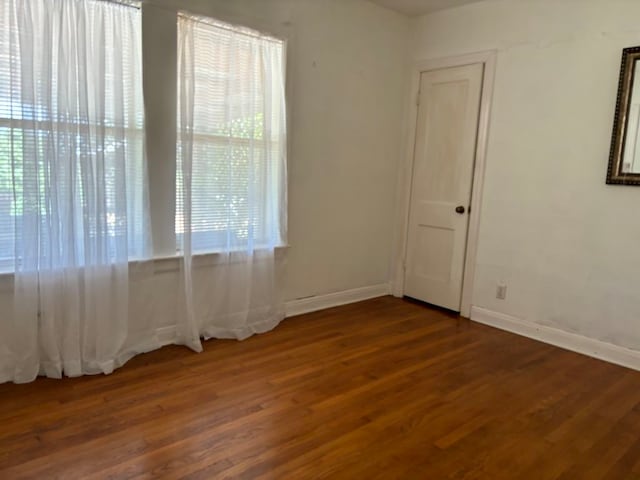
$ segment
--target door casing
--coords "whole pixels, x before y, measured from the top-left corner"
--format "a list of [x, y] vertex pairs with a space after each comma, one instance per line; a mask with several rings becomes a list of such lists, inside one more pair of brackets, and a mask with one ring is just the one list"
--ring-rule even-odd
[[460, 311], [461, 316], [469, 318], [471, 310], [481, 212], [491, 109], [493, 95], [497, 52], [493, 50], [457, 56], [422, 60], [415, 63], [412, 69], [410, 94], [408, 102], [409, 106], [405, 128], [407, 133], [405, 158], [398, 177], [397, 221], [392, 262], [393, 275], [391, 288], [394, 296], [400, 297], [404, 296], [404, 283], [406, 252], [411, 194], [412, 175], [414, 158], [418, 109], [418, 99], [421, 73], [430, 71], [473, 64], [483, 64], [484, 68], [474, 170], [470, 213]]

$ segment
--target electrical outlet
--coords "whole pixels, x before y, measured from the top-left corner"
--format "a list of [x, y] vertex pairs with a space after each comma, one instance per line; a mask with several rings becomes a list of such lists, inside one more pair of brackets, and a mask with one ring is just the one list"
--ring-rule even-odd
[[497, 285], [496, 296], [496, 298], [500, 300], [505, 300], [506, 298], [507, 291], [507, 287], [505, 283], [501, 283]]

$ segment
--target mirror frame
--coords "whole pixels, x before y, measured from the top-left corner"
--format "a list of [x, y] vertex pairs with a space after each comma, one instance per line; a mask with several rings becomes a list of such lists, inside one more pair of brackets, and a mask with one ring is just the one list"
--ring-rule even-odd
[[632, 94], [632, 88], [635, 78], [635, 71], [636, 61], [640, 59], [640, 46], [628, 48], [623, 50], [613, 130], [606, 184], [631, 185], [640, 186], [640, 173], [623, 173], [622, 168], [623, 153], [626, 141], [627, 128]]

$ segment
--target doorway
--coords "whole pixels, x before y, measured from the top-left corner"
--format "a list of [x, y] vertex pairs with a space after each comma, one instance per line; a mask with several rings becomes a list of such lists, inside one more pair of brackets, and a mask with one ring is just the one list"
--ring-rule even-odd
[[464, 317], [469, 315], [479, 224], [479, 218], [495, 60], [495, 51], [426, 62], [417, 69], [414, 83], [415, 107], [412, 112], [411, 154], [405, 173], [405, 209], [401, 251], [401, 269], [397, 270], [394, 291], [395, 296], [406, 296], [461, 313]]

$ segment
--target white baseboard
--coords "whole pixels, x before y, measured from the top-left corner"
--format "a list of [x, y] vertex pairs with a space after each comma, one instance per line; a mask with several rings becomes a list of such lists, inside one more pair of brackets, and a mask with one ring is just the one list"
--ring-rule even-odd
[[533, 339], [565, 349], [636, 370], [640, 370], [640, 351], [633, 350], [561, 330], [551, 327], [536, 324], [505, 314], [474, 306], [471, 310], [471, 320]]
[[285, 311], [286, 317], [294, 316], [338, 306], [357, 302], [390, 294], [390, 288], [389, 284], [376, 285], [316, 296], [290, 301], [285, 303]]
[[168, 326], [166, 327], [158, 328], [156, 332], [159, 341], [161, 346], [171, 345], [175, 343], [177, 335], [176, 330], [176, 326]]
[[[291, 301], [285, 303], [285, 316], [288, 317], [299, 315], [324, 309], [357, 302], [390, 294], [390, 287], [387, 283], [328, 294], [315, 296], [297, 300]], [[156, 334], [161, 346], [171, 345], [176, 342], [176, 326], [168, 326], [157, 329]]]

